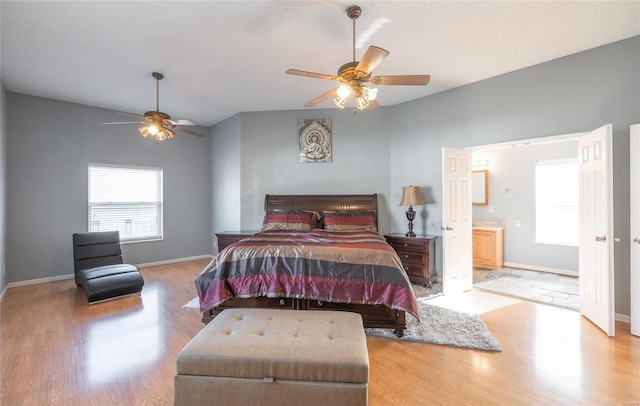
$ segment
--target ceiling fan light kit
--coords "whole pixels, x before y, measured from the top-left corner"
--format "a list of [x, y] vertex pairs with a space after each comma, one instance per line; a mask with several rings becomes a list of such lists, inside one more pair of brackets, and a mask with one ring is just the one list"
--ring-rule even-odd
[[164, 140], [174, 138], [175, 132], [165, 127], [164, 122], [166, 121], [170, 121], [170, 116], [167, 114], [159, 111], [159, 81], [163, 79], [165, 75], [153, 71], [152, 76], [156, 81], [156, 111], [148, 111], [144, 113], [144, 117], [150, 122], [139, 128], [139, 131], [145, 138], [150, 135], [154, 137], [157, 143], [164, 141]]
[[287, 74], [337, 81], [342, 84], [306, 104], [305, 107], [312, 107], [327, 99], [333, 97], [333, 103], [342, 110], [353, 93], [355, 102], [354, 114], [359, 110], [371, 109], [377, 107], [380, 103], [376, 100], [378, 88], [368, 84], [379, 85], [427, 85], [430, 79], [429, 75], [372, 76], [372, 70], [389, 55], [388, 51], [376, 46], [370, 46], [362, 57], [360, 61], [356, 61], [356, 20], [362, 13], [360, 6], [352, 6], [347, 9], [347, 16], [353, 21], [353, 61], [344, 64], [339, 68], [337, 76], [292, 69], [286, 70]]
[[[159, 81], [164, 78], [163, 73], [153, 72], [152, 76], [156, 81], [156, 110], [145, 112], [143, 117], [137, 115], [133, 115], [128, 113], [118, 112], [117, 113], [142, 119], [145, 121], [137, 122], [143, 124], [138, 130], [145, 138], [151, 136], [159, 143], [168, 139], [172, 139], [175, 135], [174, 129], [183, 132], [200, 137], [205, 137], [202, 133], [182, 127], [185, 125], [195, 125], [187, 120], [172, 120], [169, 114], [159, 111]], [[129, 122], [118, 122], [116, 123], [102, 123], [105, 124], [133, 124]]]
[[164, 127], [161, 122], [152, 122], [150, 125], [139, 127], [139, 131], [145, 138], [150, 135], [154, 137], [158, 143], [159, 142], [175, 137], [175, 132], [169, 129]]

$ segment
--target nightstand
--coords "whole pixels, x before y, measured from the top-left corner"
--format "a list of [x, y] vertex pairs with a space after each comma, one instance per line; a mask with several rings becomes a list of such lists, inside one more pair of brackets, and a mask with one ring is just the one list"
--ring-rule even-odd
[[435, 265], [435, 241], [437, 236], [420, 235], [419, 233], [416, 237], [407, 237], [401, 233], [393, 233], [384, 235], [388, 244], [392, 246], [400, 258], [404, 268], [411, 282], [421, 284], [429, 288], [436, 278]]
[[220, 233], [216, 233], [217, 240], [218, 252], [222, 251], [225, 247], [231, 244], [243, 239], [255, 235], [260, 231], [225, 231]]

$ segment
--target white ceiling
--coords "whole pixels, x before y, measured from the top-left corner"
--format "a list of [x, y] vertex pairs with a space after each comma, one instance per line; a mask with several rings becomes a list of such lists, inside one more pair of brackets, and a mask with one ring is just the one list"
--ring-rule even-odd
[[[125, 2], [99, 1], [1, 1], [1, 79], [8, 91], [56, 99], [138, 114], [155, 109], [155, 81], [150, 75], [155, 70], [166, 76], [160, 83], [160, 110], [169, 113], [175, 119], [186, 119], [203, 126], [210, 126], [239, 112], [302, 109], [304, 104], [334, 87], [330, 81], [287, 75], [283, 72], [289, 68], [332, 74], [343, 64], [352, 60], [352, 23], [345, 11], [354, 1], [147, 1]], [[640, 1], [413, 1], [360, 1], [362, 15], [357, 21], [357, 60], [371, 44], [390, 50], [390, 55], [374, 71], [375, 75], [431, 74], [429, 86], [381, 86], [378, 97], [382, 105], [393, 105], [640, 34]], [[330, 99], [316, 108], [334, 107]]]

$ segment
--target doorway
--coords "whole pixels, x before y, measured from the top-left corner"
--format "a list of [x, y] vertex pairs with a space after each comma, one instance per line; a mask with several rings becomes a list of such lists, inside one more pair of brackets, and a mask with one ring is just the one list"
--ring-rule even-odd
[[[554, 250], [573, 249], [578, 255], [579, 286], [580, 290], [579, 312], [610, 336], [615, 336], [615, 304], [613, 244], [615, 239], [613, 233], [613, 169], [612, 124], [607, 124], [593, 131], [577, 134], [577, 146], [578, 188], [577, 223], [572, 226], [578, 228], [579, 239], [577, 246], [571, 248], [571, 244], [538, 240], [538, 233], [525, 254], [537, 261], [555, 260], [564, 261], [571, 258], [567, 255], [554, 255], [549, 252]], [[448, 225], [447, 208], [454, 202], [466, 202], [464, 207], [471, 207], [472, 183], [472, 169], [463, 164], [465, 176], [460, 176], [459, 180], [447, 181], [449, 172], [457, 172], [446, 168], [457, 168], [456, 160], [446, 159], [447, 148], [443, 148], [443, 224], [441, 228], [446, 233], [450, 231], [461, 232]], [[522, 187], [523, 181], [514, 183], [524, 192], [517, 195], [523, 204], [502, 204], [506, 211], [515, 209], [518, 218], [524, 213], [525, 224], [537, 231], [539, 215], [540, 200], [536, 198], [534, 216], [525, 209], [531, 206], [531, 194], [538, 196], [537, 189]], [[472, 272], [451, 273], [447, 265], [456, 250], [447, 250], [447, 244], [443, 244], [443, 290], [447, 296], [447, 286], [452, 286], [449, 276], [464, 276], [472, 287]], [[504, 249], [501, 237], [495, 237], [500, 243], [478, 245], [478, 253], [487, 254], [487, 246], [494, 247], [495, 258], [502, 257]], [[535, 146], [551, 142], [555, 144], [551, 151], [558, 151], [559, 140], [568, 140], [570, 136], [559, 136], [523, 143]], [[489, 228], [503, 234], [505, 221], [482, 220], [478, 227], [484, 230]], [[502, 174], [531, 175], [531, 170], [516, 167], [524, 160], [517, 159]], [[467, 239], [459, 239], [458, 246], [464, 246], [461, 255], [470, 260], [474, 253]], [[513, 188], [507, 187], [498, 191], [508, 198], [515, 196]], [[456, 154], [467, 156], [463, 161], [467, 162], [473, 148], [468, 148], [467, 152], [460, 150], [450, 150]], [[451, 200], [450, 190], [460, 190], [461, 195]], [[493, 204], [486, 200], [488, 214], [494, 214]], [[519, 219], [514, 221], [514, 226], [517, 230], [523, 223]], [[495, 265], [495, 261], [490, 263], [497, 268], [503, 267], [503, 263]], [[469, 223], [469, 216], [465, 215], [464, 222]], [[516, 156], [511, 150], [507, 157]], [[488, 259], [479, 254], [478, 259]], [[458, 183], [465, 187], [454, 187]], [[492, 189], [487, 183], [486, 189]], [[511, 246], [517, 250], [520, 246]], [[460, 215], [467, 212], [460, 210]], [[529, 268], [515, 265], [519, 268]]]
[[[571, 134], [563, 136], [548, 137], [520, 142], [476, 147], [472, 148], [472, 159], [476, 170], [487, 170], [487, 204], [474, 204], [472, 217], [474, 221], [496, 221], [504, 224], [504, 253], [505, 261], [494, 269], [474, 268], [473, 287], [480, 289], [573, 310], [579, 310], [579, 257], [578, 242], [557, 244], [540, 241], [536, 234], [536, 166], [537, 162], [571, 159], [577, 160], [579, 134]], [[578, 226], [576, 221], [576, 236]]]

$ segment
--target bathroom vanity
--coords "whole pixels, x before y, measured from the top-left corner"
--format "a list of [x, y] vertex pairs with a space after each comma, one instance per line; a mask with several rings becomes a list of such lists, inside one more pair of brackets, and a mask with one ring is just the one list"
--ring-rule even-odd
[[504, 267], [504, 233], [505, 223], [496, 221], [473, 221], [473, 266], [488, 269], [498, 269]]

